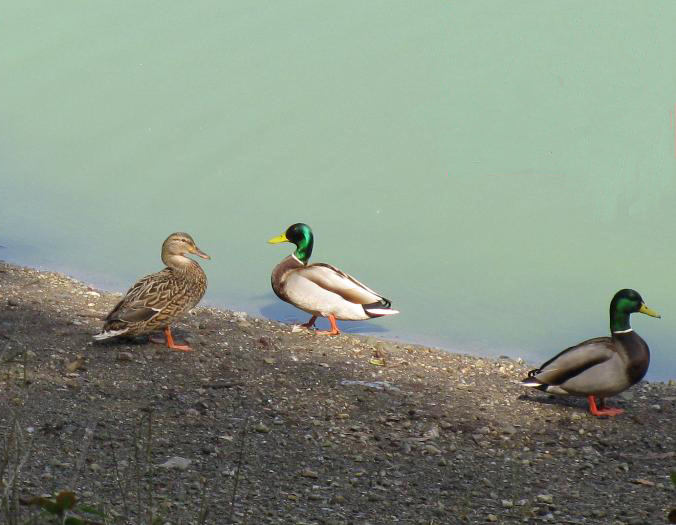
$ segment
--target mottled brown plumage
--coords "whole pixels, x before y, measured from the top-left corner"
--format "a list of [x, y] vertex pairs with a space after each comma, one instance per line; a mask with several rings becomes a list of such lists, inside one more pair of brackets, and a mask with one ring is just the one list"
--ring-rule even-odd
[[185, 346], [175, 345], [169, 328], [170, 324], [185, 312], [196, 306], [205, 293], [207, 285], [206, 275], [199, 264], [185, 255], [194, 254], [209, 260], [209, 256], [199, 250], [190, 235], [179, 232], [171, 235], [164, 242], [162, 248], [162, 260], [168, 267], [158, 272], [144, 277], [135, 283], [107, 316], [101, 332], [93, 337], [98, 340], [121, 335], [130, 336], [143, 334], [164, 328], [168, 347], [179, 350], [190, 350]]

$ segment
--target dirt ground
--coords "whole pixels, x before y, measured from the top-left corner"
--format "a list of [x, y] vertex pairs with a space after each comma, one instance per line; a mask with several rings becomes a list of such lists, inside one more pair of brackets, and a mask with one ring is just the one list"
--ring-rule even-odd
[[143, 339], [94, 342], [91, 337], [119, 296], [98, 290], [64, 276], [0, 263], [0, 445], [3, 505], [0, 522], [25, 523], [37, 514], [33, 507], [11, 503], [70, 489], [84, 505], [102, 509], [105, 523], [314, 524], [322, 525], [537, 523], [574, 524], [661, 524], [676, 501], [668, 473], [675, 467], [675, 385], [642, 382], [609, 403], [627, 410], [617, 418], [594, 418], [587, 413], [582, 399], [555, 399], [517, 385], [529, 366], [508, 358], [492, 360], [358, 336], [323, 337], [279, 323], [209, 308], [198, 308], [176, 325], [175, 333], [194, 347], [193, 353], [174, 352]]

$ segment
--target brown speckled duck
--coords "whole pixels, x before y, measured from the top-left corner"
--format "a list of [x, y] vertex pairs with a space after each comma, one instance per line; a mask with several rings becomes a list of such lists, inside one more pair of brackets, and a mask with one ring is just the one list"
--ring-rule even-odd
[[[187, 311], [196, 306], [206, 292], [207, 278], [200, 265], [185, 255], [193, 254], [205, 259], [211, 258], [199, 249], [190, 235], [181, 231], [170, 235], [163, 243], [161, 257], [167, 267], [160, 271], [144, 277], [135, 283], [121, 300], [106, 317], [104, 325], [100, 333], [93, 336], [97, 341], [121, 335], [130, 336], [143, 334], [156, 330], [164, 329], [167, 348], [179, 351], [192, 351], [189, 346], [176, 344], [173, 339], [169, 325]], [[161, 338], [151, 337], [150, 342], [164, 344], [165, 340]]]

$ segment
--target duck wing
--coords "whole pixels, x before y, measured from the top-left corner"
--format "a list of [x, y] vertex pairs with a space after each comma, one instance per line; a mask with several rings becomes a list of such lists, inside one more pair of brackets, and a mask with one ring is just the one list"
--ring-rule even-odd
[[125, 296], [113, 309], [106, 318], [106, 322], [119, 321], [125, 323], [147, 322], [160, 313], [171, 301], [174, 280], [170, 270], [166, 269], [156, 273], [146, 276], [135, 283], [128, 291]]
[[293, 271], [296, 276], [301, 277], [328, 291], [335, 293], [347, 301], [361, 305], [367, 305], [375, 303], [380, 303], [383, 307], [390, 308], [391, 302], [356, 279], [348, 274], [329, 264], [323, 263], [316, 263]]
[[607, 362], [617, 356], [612, 339], [608, 337], [601, 337], [588, 340], [564, 350], [538, 368], [529, 372], [527, 378], [534, 379], [541, 384], [550, 385], [561, 385], [590, 369]]

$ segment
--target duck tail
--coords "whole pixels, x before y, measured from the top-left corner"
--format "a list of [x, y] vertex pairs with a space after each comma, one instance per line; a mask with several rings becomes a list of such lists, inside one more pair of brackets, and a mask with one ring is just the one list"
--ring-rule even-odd
[[119, 330], [104, 330], [99, 333], [92, 336], [95, 340], [103, 340], [121, 335], [128, 331], [127, 327]]
[[364, 305], [363, 304], [363, 308], [367, 315], [372, 318], [377, 317], [392, 315], [398, 314], [400, 312], [391, 308], [391, 301], [382, 297], [380, 301]]
[[520, 385], [537, 389], [542, 391], [547, 392], [548, 386], [534, 377], [542, 370], [538, 369], [533, 369], [528, 372], [527, 377], [523, 379], [520, 383]]

